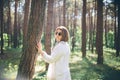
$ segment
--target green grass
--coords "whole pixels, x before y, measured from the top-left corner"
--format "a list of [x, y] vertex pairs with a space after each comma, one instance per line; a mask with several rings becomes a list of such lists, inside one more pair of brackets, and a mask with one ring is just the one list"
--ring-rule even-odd
[[2, 55], [2, 57], [0, 59], [0, 71], [3, 71], [1, 72], [0, 73], [1, 74], [3, 75], [0, 76], [0, 80], [1, 80], [1, 76], [3, 78], [5, 78], [5, 80], [15, 80], [15, 75], [16, 77], [19, 62], [21, 53], [21, 49], [17, 48], [18, 49], [9, 49], [6, 51], [4, 51], [4, 54], [6, 55]]
[[87, 57], [83, 59], [81, 57], [81, 52], [73, 53], [72, 56], [70, 66], [71, 70], [72, 80], [120, 80], [120, 59], [119, 57], [115, 57], [115, 51], [110, 49], [105, 49], [104, 52], [104, 64], [102, 65], [97, 65], [96, 60], [97, 60], [97, 56], [96, 54], [92, 54], [89, 52], [87, 52]]
[[[94, 53], [89, 52], [91, 51], [87, 51], [87, 55], [86, 58], [82, 59], [81, 55], [82, 55], [81, 51], [72, 52], [71, 54], [70, 61], [70, 68], [72, 80], [120, 80], [120, 57], [115, 57], [115, 50], [110, 49], [106, 48], [104, 48], [104, 64], [102, 65], [97, 65], [97, 55]], [[0, 68], [4, 67], [4, 73], [4, 77], [8, 78], [10, 80], [14, 80], [16, 76], [17, 72], [18, 64], [19, 64], [20, 54], [21, 54], [19, 48], [17, 51], [12, 50], [6, 51], [7, 57], [8, 58], [4, 60], [6, 61], [0, 60], [0, 67], [1, 65], [3, 66]], [[46, 80], [46, 72], [44, 72], [45, 68], [44, 63], [45, 65], [44, 61], [41, 60], [41, 57], [39, 57], [36, 64], [36, 74], [35, 72], [34, 79], [32, 80]], [[4, 66], [1, 64], [5, 63], [4, 64]]]

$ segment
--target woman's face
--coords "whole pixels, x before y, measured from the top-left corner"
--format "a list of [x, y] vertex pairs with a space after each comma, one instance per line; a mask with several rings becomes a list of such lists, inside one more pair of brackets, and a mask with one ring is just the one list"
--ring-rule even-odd
[[57, 42], [61, 41], [62, 36], [62, 32], [59, 28], [58, 30], [56, 30], [55, 34], [55, 38]]

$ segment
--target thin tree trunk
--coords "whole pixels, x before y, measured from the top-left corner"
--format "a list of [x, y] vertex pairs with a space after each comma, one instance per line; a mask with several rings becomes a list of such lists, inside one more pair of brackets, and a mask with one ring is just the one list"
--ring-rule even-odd
[[10, 47], [10, 39], [11, 31], [10, 33], [11, 25], [11, 11], [10, 4], [10, 0], [8, 0], [8, 5], [7, 3], [8, 9], [7, 18], [8, 16], [7, 20], [7, 24], [8, 30], [7, 28], [8, 32], [7, 30], [8, 36], [8, 47]]
[[75, 1], [74, 14], [74, 19], [72, 29], [73, 33], [72, 31], [72, 37], [73, 35], [72, 40], [72, 51], [74, 51], [76, 39], [75, 33], [76, 29], [77, 17], [76, 19], [77, 13], [77, 9], [76, 0]]
[[105, 44], [107, 48], [108, 46], [107, 43], [108, 45], [107, 40], [107, 31], [108, 33], [107, 28], [107, 8], [106, 6], [105, 13], [105, 27], [104, 25], [105, 31]]
[[15, 12], [14, 16], [15, 14], [14, 21], [14, 38], [13, 42], [14, 44], [14, 48], [17, 48], [18, 40], [17, 36], [18, 34], [18, 29], [17, 25], [18, 27], [17, 22], [17, 10], [18, 4], [18, 0], [15, 0]]
[[66, 0], [63, 0], [63, 26], [66, 26]]
[[0, 54], [3, 55], [4, 53], [3, 52], [3, 48], [4, 44], [2, 43], [4, 43], [3, 36], [3, 8], [4, 4], [3, 0], [0, 0], [0, 22], [1, 34], [0, 32], [1, 36], [0, 34], [1, 38], [1, 48], [0, 52], [1, 50]]
[[86, 0], [83, 0], [83, 6], [82, 19], [82, 57], [86, 57]]
[[[117, 13], [116, 12], [116, 7], [117, 7], [114, 1], [114, 9], [115, 11], [114, 12], [115, 16], [114, 20], [115, 18], [114, 27], [114, 46], [115, 50], [116, 48], [117, 43], [116, 45], [117, 36], [116, 38], [117, 34], [117, 30], [116, 21], [117, 23], [116, 17]], [[117, 54], [116, 53], [116, 55], [117, 55]]]
[[97, 17], [96, 8], [97, 1], [95, 0], [94, 6], [95, 4], [94, 11], [94, 16], [93, 23], [93, 27], [92, 36], [93, 34], [92, 39], [92, 53], [93, 53], [95, 45], [95, 40], [94, 36], [96, 31], [96, 27], [97, 19], [96, 21]]

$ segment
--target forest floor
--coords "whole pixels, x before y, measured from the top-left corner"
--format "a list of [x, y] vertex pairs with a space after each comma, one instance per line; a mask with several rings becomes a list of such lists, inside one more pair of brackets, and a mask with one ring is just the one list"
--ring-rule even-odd
[[[106, 48], [104, 50], [104, 61], [103, 65], [97, 65], [97, 55], [94, 53], [89, 52], [91, 51], [87, 51], [87, 55], [86, 58], [82, 58], [81, 56], [83, 54], [79, 51], [73, 52], [71, 53], [70, 62], [70, 66], [71, 76], [72, 80], [120, 80], [120, 57], [115, 57], [115, 50], [110, 49]], [[15, 80], [17, 73], [18, 66], [20, 58], [21, 52], [21, 50], [20, 49], [16, 50], [12, 49], [14, 50], [9, 50], [4, 52], [8, 55], [4, 58], [6, 59], [0, 59], [0, 80]], [[39, 56], [37, 60], [36, 66], [35, 68], [35, 72], [34, 79], [32, 80], [46, 80], [45, 64], [43, 60], [42, 60], [40, 56]]]

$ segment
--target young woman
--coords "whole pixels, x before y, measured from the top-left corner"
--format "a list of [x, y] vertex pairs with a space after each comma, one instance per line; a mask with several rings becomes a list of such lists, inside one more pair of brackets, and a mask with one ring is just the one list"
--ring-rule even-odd
[[47, 79], [50, 80], [71, 80], [70, 72], [69, 67], [69, 62], [70, 52], [70, 48], [67, 42], [68, 42], [69, 37], [69, 33], [66, 27], [62, 26], [60, 26], [56, 28], [55, 35], [56, 42], [57, 42], [53, 49], [52, 48], [51, 55], [49, 55], [44, 51], [42, 49], [41, 43], [38, 43], [37, 45], [38, 51], [42, 56], [42, 57], [44, 60], [45, 61], [49, 63], [49, 65], [47, 75]]

